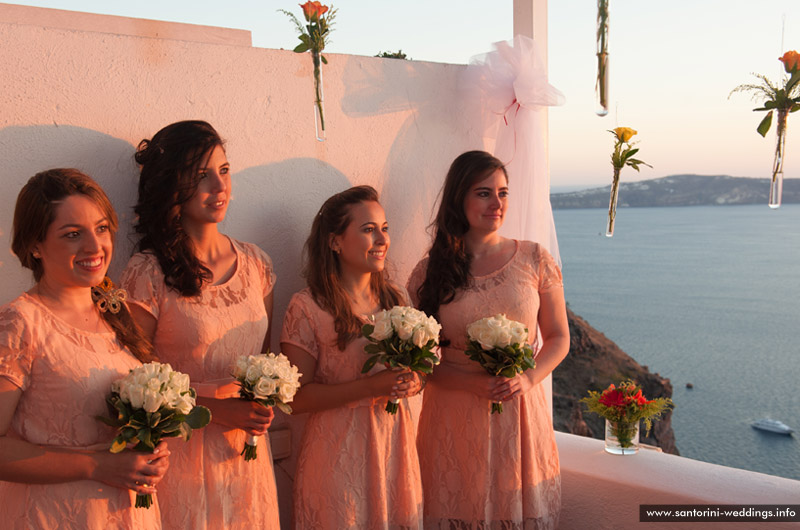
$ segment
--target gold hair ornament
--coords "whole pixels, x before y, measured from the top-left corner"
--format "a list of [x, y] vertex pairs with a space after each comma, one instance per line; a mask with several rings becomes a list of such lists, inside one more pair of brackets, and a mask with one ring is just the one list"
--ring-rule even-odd
[[108, 311], [114, 314], [118, 313], [122, 307], [123, 302], [127, 300], [127, 292], [123, 289], [119, 288], [115, 288], [113, 282], [106, 276], [100, 284], [91, 288], [92, 299], [102, 314]]

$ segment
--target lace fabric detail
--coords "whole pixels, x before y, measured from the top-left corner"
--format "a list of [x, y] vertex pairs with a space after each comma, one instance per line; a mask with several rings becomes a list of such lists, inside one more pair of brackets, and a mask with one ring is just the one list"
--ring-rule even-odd
[[[232, 240], [237, 256], [236, 272], [227, 282], [214, 286], [205, 286], [198, 297], [185, 298], [167, 287], [155, 255], [135, 254], [123, 273], [121, 283], [128, 291], [130, 300], [149, 311], [158, 320], [153, 345], [160, 360], [189, 375], [194, 384], [230, 376], [232, 363], [240, 355], [260, 353], [269, 326], [263, 298], [273, 289], [275, 279], [270, 258], [255, 245]], [[165, 528], [225, 529], [279, 528], [277, 494], [268, 440], [259, 436], [257, 443], [258, 458], [247, 463], [239, 454], [246, 440], [246, 432], [213, 423], [194, 433], [189, 442], [171, 444], [170, 469], [159, 487]]]
[[[384, 411], [385, 399], [368, 398], [342, 407], [310, 414], [301, 441], [294, 487], [294, 527], [300, 529], [422, 529], [422, 494], [418, 460], [415, 442], [416, 434], [408, 400], [401, 400], [399, 413], [393, 417]], [[316, 357], [317, 365], [314, 381], [325, 384], [346, 383], [366, 376], [360, 371], [367, 356], [364, 351], [366, 339], [358, 338], [341, 351], [336, 345], [333, 317], [314, 302], [309, 290], [305, 289], [294, 295], [287, 310], [281, 335], [281, 343], [294, 344]], [[385, 369], [377, 366], [372, 371]]]
[[[544, 389], [538, 385], [519, 398], [505, 403], [503, 414], [490, 414], [490, 403], [469, 392], [448, 390], [436, 385], [434, 378], [426, 387], [419, 425], [418, 446], [424, 493], [425, 528], [455, 529], [547, 529], [556, 527], [560, 510], [560, 470], [556, 443]], [[469, 286], [458, 293], [452, 303], [440, 306], [439, 315], [443, 335], [452, 342], [450, 346], [442, 349], [442, 361], [472, 370], [465, 353], [467, 325], [481, 318], [503, 312], [508, 318], [525, 323], [532, 335], [536, 334], [540, 294], [561, 287], [561, 274], [549, 254], [536, 243], [518, 242], [517, 252], [507, 264], [492, 273], [474, 278]], [[409, 281], [409, 290], [414, 297], [426, 271], [426, 261], [416, 266]]]
[[[107, 415], [106, 398], [110, 392], [112, 382], [140, 364], [117, 340], [113, 333], [91, 333], [74, 328], [53, 314], [34, 297], [24, 294], [0, 310], [0, 374], [22, 390], [10, 427], [10, 435], [38, 445], [68, 447], [79, 449], [109, 447], [115, 432], [94, 418], [99, 415]], [[88, 480], [57, 484], [25, 484], [0, 481], [0, 497], [3, 507], [3, 519], [8, 528], [104, 528], [156, 529], [161, 527], [158, 503], [149, 510], [134, 509], [134, 498], [131, 492]]]

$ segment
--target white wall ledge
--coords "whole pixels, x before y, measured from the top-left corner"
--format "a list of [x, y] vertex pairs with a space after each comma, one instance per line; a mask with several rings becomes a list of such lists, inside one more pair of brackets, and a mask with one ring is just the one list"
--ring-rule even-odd
[[0, 22], [12, 24], [30, 25], [61, 29], [140, 37], [220, 44], [251, 47], [252, 43], [251, 31], [245, 30], [134, 18], [80, 12], [0, 3]]
[[[800, 501], [800, 481], [712, 464], [656, 451], [642, 449], [635, 455], [612, 455], [604, 451], [604, 441], [558, 432], [556, 438], [559, 449], [562, 479], [562, 508], [560, 530], [582, 530], [588, 528], [615, 528], [694, 529], [706, 527], [713, 528], [765, 528], [763, 523], [639, 523], [639, 505], [644, 504], [796, 504]], [[770, 530], [798, 528], [798, 523], [771, 523], [767, 524]]]

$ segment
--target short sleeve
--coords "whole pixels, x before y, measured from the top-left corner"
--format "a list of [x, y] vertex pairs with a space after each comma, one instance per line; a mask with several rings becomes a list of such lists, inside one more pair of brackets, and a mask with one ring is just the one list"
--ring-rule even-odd
[[262, 288], [263, 297], [265, 298], [273, 291], [276, 280], [272, 261], [269, 255], [257, 246], [253, 245], [251, 246], [255, 249], [259, 264], [259, 272]]
[[164, 286], [163, 275], [155, 257], [149, 254], [137, 253], [132, 256], [125, 268], [120, 279], [120, 286], [127, 291], [128, 303], [135, 303], [150, 313], [155, 319], [159, 319], [159, 308], [161, 301], [161, 292]]
[[541, 245], [537, 245], [537, 259], [539, 283], [538, 292], [546, 292], [563, 288], [563, 284], [562, 273], [551, 254]]
[[414, 268], [409, 278], [406, 286], [409, 297], [414, 306], [418, 308], [419, 300], [418, 291], [424, 280], [427, 271], [428, 257], [419, 262]]
[[4, 377], [23, 391], [29, 387], [35, 353], [31, 344], [32, 338], [30, 330], [22, 316], [15, 308], [6, 306], [0, 310], [0, 377]]
[[316, 323], [308, 306], [310, 300], [308, 295], [302, 293], [297, 293], [293, 296], [285, 313], [281, 334], [280, 342], [290, 344], [298, 347], [308, 352], [315, 359], [319, 359], [319, 342], [317, 338], [316, 327]]

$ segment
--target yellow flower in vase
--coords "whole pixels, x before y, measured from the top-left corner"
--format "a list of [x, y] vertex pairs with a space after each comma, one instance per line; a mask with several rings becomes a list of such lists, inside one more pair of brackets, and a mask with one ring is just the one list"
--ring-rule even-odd
[[626, 165], [633, 168], [638, 172], [640, 164], [653, 168], [649, 164], [633, 157], [639, 151], [631, 141], [632, 137], [636, 135], [637, 131], [628, 127], [618, 127], [610, 131], [616, 138], [614, 149], [611, 156], [612, 164], [614, 171], [611, 190], [606, 236], [612, 238], [615, 225], [616, 211], [619, 189], [619, 184], [620, 172]]

